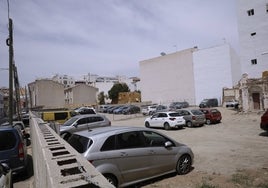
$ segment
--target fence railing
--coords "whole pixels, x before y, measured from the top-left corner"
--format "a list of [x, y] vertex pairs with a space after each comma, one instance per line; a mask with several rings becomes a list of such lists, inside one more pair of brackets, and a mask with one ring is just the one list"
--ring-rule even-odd
[[75, 150], [52, 129], [41, 119], [36, 116], [30, 111], [30, 126], [31, 136], [32, 150], [34, 170], [34, 187], [37, 188], [43, 187], [44, 188], [82, 188], [86, 187], [93, 188], [114, 188], [114, 186], [109, 183], [104, 176], [95, 169], [93, 165], [92, 165]]

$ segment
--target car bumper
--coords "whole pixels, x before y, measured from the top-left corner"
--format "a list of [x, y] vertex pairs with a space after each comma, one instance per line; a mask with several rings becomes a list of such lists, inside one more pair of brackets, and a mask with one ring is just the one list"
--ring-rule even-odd
[[261, 123], [260, 126], [260, 128], [266, 131], [268, 131], [268, 124], [266, 123], [267, 124]]

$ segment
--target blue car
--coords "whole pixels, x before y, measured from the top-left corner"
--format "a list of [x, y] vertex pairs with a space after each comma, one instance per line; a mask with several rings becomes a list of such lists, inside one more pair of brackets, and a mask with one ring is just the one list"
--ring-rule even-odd
[[23, 172], [27, 169], [27, 143], [26, 139], [29, 138], [29, 134], [22, 134], [21, 130], [15, 127], [11, 126], [0, 126], [0, 162], [3, 163], [7, 164], [11, 169], [14, 174], [18, 173]]

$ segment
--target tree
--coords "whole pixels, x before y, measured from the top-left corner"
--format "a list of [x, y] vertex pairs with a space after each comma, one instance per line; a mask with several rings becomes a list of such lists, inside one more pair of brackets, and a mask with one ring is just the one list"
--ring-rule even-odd
[[110, 103], [115, 104], [118, 102], [118, 96], [120, 92], [129, 92], [130, 90], [126, 83], [115, 83], [113, 86], [108, 92], [109, 98], [113, 101]]
[[98, 100], [100, 105], [105, 104], [105, 96], [103, 91], [99, 93], [98, 96]]

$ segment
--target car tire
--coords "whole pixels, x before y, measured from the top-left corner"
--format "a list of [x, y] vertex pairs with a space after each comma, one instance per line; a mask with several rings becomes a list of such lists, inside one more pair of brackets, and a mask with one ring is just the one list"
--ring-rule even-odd
[[179, 159], [177, 163], [176, 170], [179, 175], [183, 175], [188, 173], [189, 171], [190, 173], [192, 162], [192, 160], [190, 156], [191, 155], [185, 154], [183, 155], [182, 155]]
[[150, 126], [149, 122], [145, 122], [145, 127], [150, 128]]
[[191, 121], [187, 121], [186, 123], [187, 127], [193, 127], [193, 125]]
[[71, 134], [66, 132], [64, 133], [63, 133], [60, 135], [62, 139], [63, 138], [64, 140], [68, 140], [71, 135]]
[[103, 176], [107, 179], [107, 181], [116, 187], [117, 187], [118, 183], [118, 182], [115, 176], [108, 174]]
[[206, 124], [209, 125], [211, 124], [211, 120], [210, 119], [206, 119]]
[[166, 130], [170, 130], [171, 129], [169, 123], [165, 122], [164, 125], [164, 129]]

